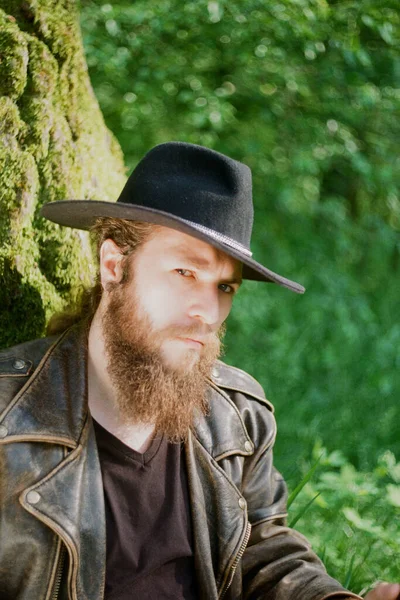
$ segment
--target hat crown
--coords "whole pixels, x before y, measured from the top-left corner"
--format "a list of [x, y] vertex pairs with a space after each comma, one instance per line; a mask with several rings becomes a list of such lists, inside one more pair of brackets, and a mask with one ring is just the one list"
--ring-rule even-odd
[[138, 164], [130, 176], [117, 201], [128, 204], [133, 204], [167, 212], [201, 227], [205, 227], [235, 241], [249, 249], [253, 222], [253, 209], [251, 171], [246, 165], [208, 148], [182, 142], [167, 142], [151, 149]]

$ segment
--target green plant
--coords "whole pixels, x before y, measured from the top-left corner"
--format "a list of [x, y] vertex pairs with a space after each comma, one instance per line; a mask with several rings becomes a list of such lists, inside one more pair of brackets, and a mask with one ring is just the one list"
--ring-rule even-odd
[[[297, 527], [311, 542], [315, 550], [326, 565], [328, 572], [355, 593], [364, 593], [377, 580], [399, 581], [400, 574], [400, 465], [390, 451], [384, 452], [379, 459], [375, 468], [369, 472], [358, 471], [340, 452], [329, 453], [317, 443], [314, 449], [314, 458], [318, 456], [317, 460], [304, 476], [298, 487], [305, 482], [301, 492], [290, 508], [291, 522], [297, 522]], [[316, 474], [311, 480], [310, 476], [311, 472]]]

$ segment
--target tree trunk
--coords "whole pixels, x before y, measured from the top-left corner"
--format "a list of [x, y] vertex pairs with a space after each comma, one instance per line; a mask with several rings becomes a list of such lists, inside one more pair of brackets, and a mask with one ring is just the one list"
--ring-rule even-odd
[[93, 274], [90, 269], [91, 253], [87, 233], [57, 226], [39, 217], [38, 212], [43, 203], [56, 200], [89, 198], [105, 200], [115, 199], [125, 180], [122, 153], [118, 144], [105, 125], [89, 81], [83, 50], [75, 0], [0, 0], [0, 300], [0, 347], [43, 335], [45, 322], [54, 310], [59, 310], [77, 288], [88, 284]]

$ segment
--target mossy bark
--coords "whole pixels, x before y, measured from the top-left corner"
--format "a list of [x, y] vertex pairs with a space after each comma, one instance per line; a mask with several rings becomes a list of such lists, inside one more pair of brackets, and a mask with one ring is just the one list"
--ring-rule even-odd
[[46, 202], [70, 198], [115, 199], [126, 178], [121, 148], [105, 125], [90, 84], [82, 45], [76, 0], [0, 0], [0, 309], [0, 347], [43, 335], [46, 319], [62, 306], [78, 288], [88, 284], [92, 276], [90, 244], [86, 233], [55, 225], [38, 216], [40, 207]]

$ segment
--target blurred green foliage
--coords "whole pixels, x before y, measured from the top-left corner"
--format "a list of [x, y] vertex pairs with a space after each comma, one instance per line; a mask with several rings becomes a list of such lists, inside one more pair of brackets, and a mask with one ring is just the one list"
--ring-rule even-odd
[[295, 0], [267, 3], [260, 0], [179, 2], [171, 0], [102, 3], [98, 0], [82, 0], [81, 20], [90, 77], [108, 125], [118, 137], [130, 168], [155, 143], [176, 139], [207, 145], [247, 163], [253, 170], [256, 219], [253, 246], [254, 257], [271, 268], [304, 284], [309, 289], [303, 298], [272, 285], [245, 283], [229, 320], [226, 360], [252, 373], [264, 386], [268, 397], [276, 405], [279, 430], [275, 460], [289, 481], [296, 481], [305, 457], [309, 456], [317, 437], [331, 450], [340, 448], [357, 467], [371, 469], [384, 447], [400, 454], [398, 427], [400, 420], [400, 345], [399, 298], [400, 160], [398, 150], [400, 135], [400, 14], [397, 1], [381, 0], [333, 1]]
[[173, 0], [104, 3], [98, 0], [83, 0], [82, 22], [86, 52], [92, 82], [107, 122], [122, 144], [128, 164], [132, 166], [149, 147], [168, 139], [183, 139], [208, 145], [245, 161], [255, 170], [256, 205], [265, 210], [265, 197], [284, 203], [290, 209], [310, 212], [321, 198], [346, 198], [346, 210], [355, 217], [368, 210], [382, 215], [393, 224], [400, 225], [400, 203], [398, 195], [400, 162], [398, 154], [400, 96], [399, 77], [400, 14], [397, 2], [372, 0], [332, 2], [321, 0], [290, 0], [268, 3], [263, 0], [178, 2]]

